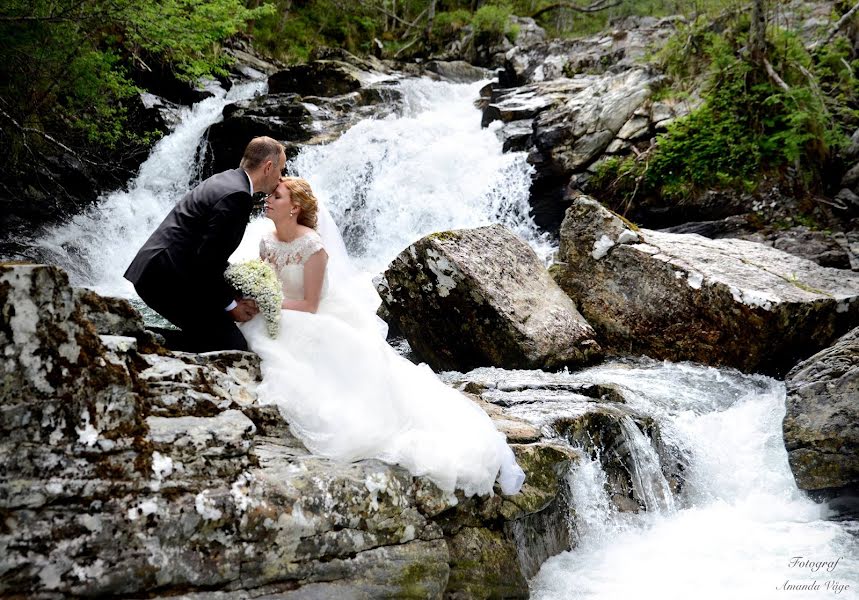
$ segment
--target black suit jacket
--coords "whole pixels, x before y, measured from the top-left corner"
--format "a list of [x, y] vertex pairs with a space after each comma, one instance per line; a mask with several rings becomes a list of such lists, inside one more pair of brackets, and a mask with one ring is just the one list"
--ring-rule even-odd
[[223, 273], [228, 264], [228, 259], [238, 246], [242, 238], [252, 210], [252, 201], [248, 176], [239, 168], [217, 174], [205, 180], [185, 195], [171, 211], [139, 251], [124, 275], [142, 295], [153, 287], [168, 286], [187, 298], [177, 298], [177, 302], [188, 302], [187, 296], [192, 295], [199, 308], [225, 308], [236, 296], [235, 290], [223, 280]]

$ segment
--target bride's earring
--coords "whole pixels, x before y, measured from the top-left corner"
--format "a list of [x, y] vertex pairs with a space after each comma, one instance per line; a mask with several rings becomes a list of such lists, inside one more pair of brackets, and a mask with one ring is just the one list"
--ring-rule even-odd
[[290, 216], [294, 216], [295, 212], [294, 210], [291, 210], [289, 214]]

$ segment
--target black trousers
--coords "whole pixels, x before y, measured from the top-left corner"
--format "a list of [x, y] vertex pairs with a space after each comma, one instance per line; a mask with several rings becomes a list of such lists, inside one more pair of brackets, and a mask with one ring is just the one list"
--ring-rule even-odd
[[221, 306], [212, 306], [210, 298], [201, 298], [197, 292], [175, 277], [149, 269], [135, 286], [136, 291], [145, 303], [181, 330], [181, 334], [176, 336], [167, 336], [168, 348], [190, 352], [203, 352], [221, 350], [248, 350], [247, 342], [227, 311]]

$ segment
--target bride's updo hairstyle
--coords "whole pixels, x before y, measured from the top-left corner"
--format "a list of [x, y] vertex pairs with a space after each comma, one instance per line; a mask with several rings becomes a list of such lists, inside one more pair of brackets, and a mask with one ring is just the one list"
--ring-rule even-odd
[[298, 223], [313, 229], [317, 229], [317, 221], [318, 203], [308, 181], [302, 178], [294, 177], [281, 177], [281, 182], [290, 192], [291, 199], [299, 205], [301, 209], [298, 218]]

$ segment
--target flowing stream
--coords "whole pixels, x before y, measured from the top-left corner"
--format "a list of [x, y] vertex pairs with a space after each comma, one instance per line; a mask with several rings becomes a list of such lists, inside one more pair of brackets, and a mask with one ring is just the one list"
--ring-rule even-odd
[[[639, 514], [617, 512], [606, 492], [606, 476], [597, 460], [584, 460], [568, 476], [575, 518], [569, 522], [577, 547], [546, 561], [531, 583], [533, 600], [637, 599], [644, 600], [777, 600], [787, 598], [859, 598], [859, 522], [827, 520], [827, 508], [810, 500], [797, 488], [789, 467], [781, 433], [785, 392], [783, 384], [773, 379], [706, 367], [645, 361], [637, 364], [611, 364], [566, 376], [567, 380], [620, 384], [628, 406], [655, 418], [665, 440], [682, 451], [686, 464], [684, 488], [674, 503], [664, 504], [653, 494], [665, 488], [659, 483], [646, 492], [648, 510]], [[637, 463], [638, 476], [664, 482], [649, 441], [630, 420], [638, 434], [627, 439]]]
[[[855, 522], [827, 520], [826, 507], [808, 500], [795, 486], [780, 433], [785, 401], [783, 384], [773, 380], [702, 367], [648, 362], [600, 367], [577, 373], [551, 375], [572, 380], [617, 383], [624, 387], [628, 405], [656, 418], [665, 440], [681, 450], [688, 464], [683, 492], [674, 498], [659, 470], [659, 461], [646, 437], [631, 420], [622, 426], [626, 443], [635, 453], [633, 483], [649, 509], [639, 514], [617, 512], [606, 493], [606, 475], [597, 461], [584, 461], [567, 477], [576, 518], [570, 523], [577, 548], [548, 560], [531, 582], [532, 597], [543, 600], [580, 599], [677, 599], [760, 600], [790, 598], [859, 598], [859, 526]], [[403, 105], [393, 117], [362, 121], [330, 145], [306, 148], [289, 165], [290, 172], [307, 178], [329, 208], [360, 268], [378, 274], [406, 245], [433, 231], [503, 222], [525, 240], [547, 261], [554, 249], [527, 214], [530, 170], [523, 153], [503, 153], [493, 130], [480, 128], [480, 113], [471, 105], [481, 84], [454, 84], [402, 79]], [[44, 234], [36, 242], [45, 260], [66, 268], [74, 284], [90, 287], [104, 294], [134, 297], [134, 291], [121, 275], [139, 247], [196, 177], [199, 140], [209, 125], [219, 119], [224, 105], [264, 92], [264, 82], [240, 84], [185, 111], [177, 129], [159, 142], [128, 189], [107, 195], [91, 210]], [[270, 226], [260, 218], [251, 223], [242, 251], [252, 254], [260, 228]], [[815, 583], [816, 591], [793, 590], [785, 585]], [[801, 561], [836, 563], [815, 570]]]

